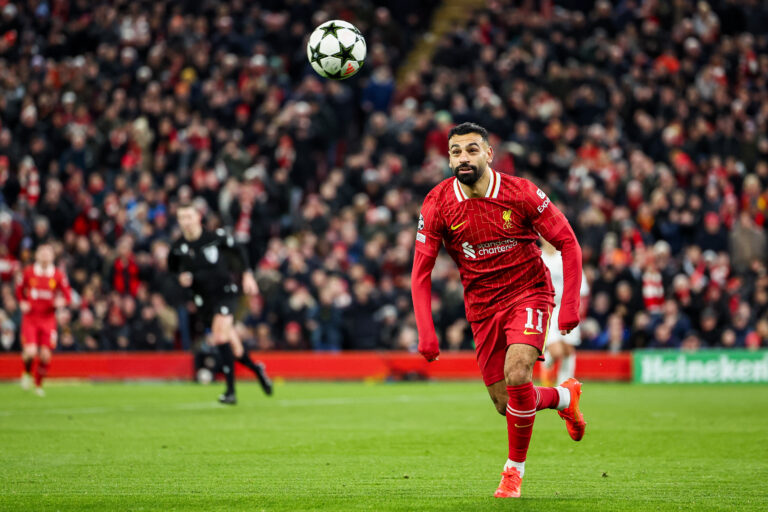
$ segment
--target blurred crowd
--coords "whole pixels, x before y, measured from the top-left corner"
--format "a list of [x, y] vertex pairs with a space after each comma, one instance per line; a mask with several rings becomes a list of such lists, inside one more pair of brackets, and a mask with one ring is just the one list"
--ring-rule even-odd
[[[132, 350], [188, 348], [204, 331], [174, 276], [165, 273], [169, 242], [179, 234], [173, 215], [180, 201], [195, 200], [210, 228], [225, 226], [249, 249], [262, 294], [243, 299], [236, 326], [245, 342], [260, 350], [416, 349], [417, 339], [410, 297], [410, 271], [418, 208], [429, 189], [449, 175], [446, 134], [455, 123], [474, 120], [490, 129], [497, 171], [530, 178], [542, 187], [569, 217], [582, 245], [591, 294], [584, 309], [583, 348], [618, 350], [646, 347], [755, 347], [768, 345], [768, 289], [766, 223], [768, 204], [768, 8], [756, 0], [686, 1], [489, 1], [486, 8], [468, 14], [468, 25], [441, 38], [437, 52], [396, 84], [393, 76], [416, 41], [425, 33], [435, 2], [374, 1], [168, 1], [0, 0], [0, 261], [2, 349], [18, 347], [19, 310], [13, 292], [14, 276], [41, 240], [51, 240], [76, 292], [74, 305], [60, 312], [60, 350]], [[348, 19], [365, 33], [369, 54], [360, 75], [342, 83], [318, 79], [307, 63], [305, 42], [313, 26], [332, 18]], [[454, 263], [443, 253], [433, 272], [435, 322], [444, 350], [473, 348], [463, 310], [462, 286]]]

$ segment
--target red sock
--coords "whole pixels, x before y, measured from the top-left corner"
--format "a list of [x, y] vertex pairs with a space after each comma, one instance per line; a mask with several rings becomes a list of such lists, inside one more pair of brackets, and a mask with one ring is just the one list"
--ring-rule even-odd
[[508, 429], [509, 451], [509, 459], [515, 462], [525, 462], [531, 437], [533, 424], [535, 419], [536, 403], [536, 397], [534, 385], [530, 382], [525, 384], [514, 386], [507, 386], [509, 398], [506, 415]]
[[536, 399], [536, 410], [549, 409], [556, 409], [559, 403], [559, 392], [553, 387], [542, 387], [538, 386], [535, 387]]
[[48, 362], [39, 361], [39, 362], [36, 368], [35, 375], [35, 386], [40, 387], [44, 378], [47, 374], [50, 363]]

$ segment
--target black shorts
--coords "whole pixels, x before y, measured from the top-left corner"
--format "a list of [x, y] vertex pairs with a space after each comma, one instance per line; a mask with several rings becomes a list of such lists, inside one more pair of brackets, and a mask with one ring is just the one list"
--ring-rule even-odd
[[216, 297], [206, 298], [204, 304], [199, 310], [203, 321], [208, 325], [211, 324], [215, 315], [234, 315], [238, 306], [238, 295], [226, 295]]

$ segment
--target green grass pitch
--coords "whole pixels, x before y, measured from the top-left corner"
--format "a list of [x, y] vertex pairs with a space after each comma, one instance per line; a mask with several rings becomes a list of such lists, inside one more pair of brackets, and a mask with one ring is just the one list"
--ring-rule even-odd
[[39, 398], [11, 384], [0, 385], [0, 510], [335, 510], [575, 510], [768, 510], [768, 386], [643, 386], [585, 383], [582, 407], [589, 425], [583, 442], [572, 442], [555, 411], [542, 411], [537, 417], [520, 501], [492, 499], [506, 455], [506, 427], [479, 382], [369, 384], [359, 383], [286, 383], [278, 386], [274, 397], [266, 398], [252, 382], [239, 385], [239, 406], [227, 407], [213, 403], [222, 386], [165, 383], [143, 384], [50, 384], [46, 398]]

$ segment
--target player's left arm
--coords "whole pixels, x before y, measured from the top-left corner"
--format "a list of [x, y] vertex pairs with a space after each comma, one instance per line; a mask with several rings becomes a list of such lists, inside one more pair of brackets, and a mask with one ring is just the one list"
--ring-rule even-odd
[[59, 308], [67, 306], [72, 304], [72, 290], [67, 278], [66, 274], [60, 270], [56, 270], [57, 276], [56, 280], [58, 289], [61, 293], [61, 296], [56, 298], [55, 307]]
[[562, 334], [566, 334], [576, 327], [580, 320], [579, 314], [582, 279], [582, 252], [573, 230], [565, 216], [535, 184], [526, 180], [524, 200], [532, 226], [545, 239], [561, 252], [563, 265], [563, 291], [559, 319], [559, 328]]
[[248, 295], [256, 295], [259, 291], [257, 282], [250, 264], [250, 260], [246, 248], [235, 240], [232, 234], [223, 229], [219, 229], [216, 233], [222, 240], [223, 247], [232, 253], [239, 262], [243, 269], [242, 280], [242, 284], [243, 292]]

